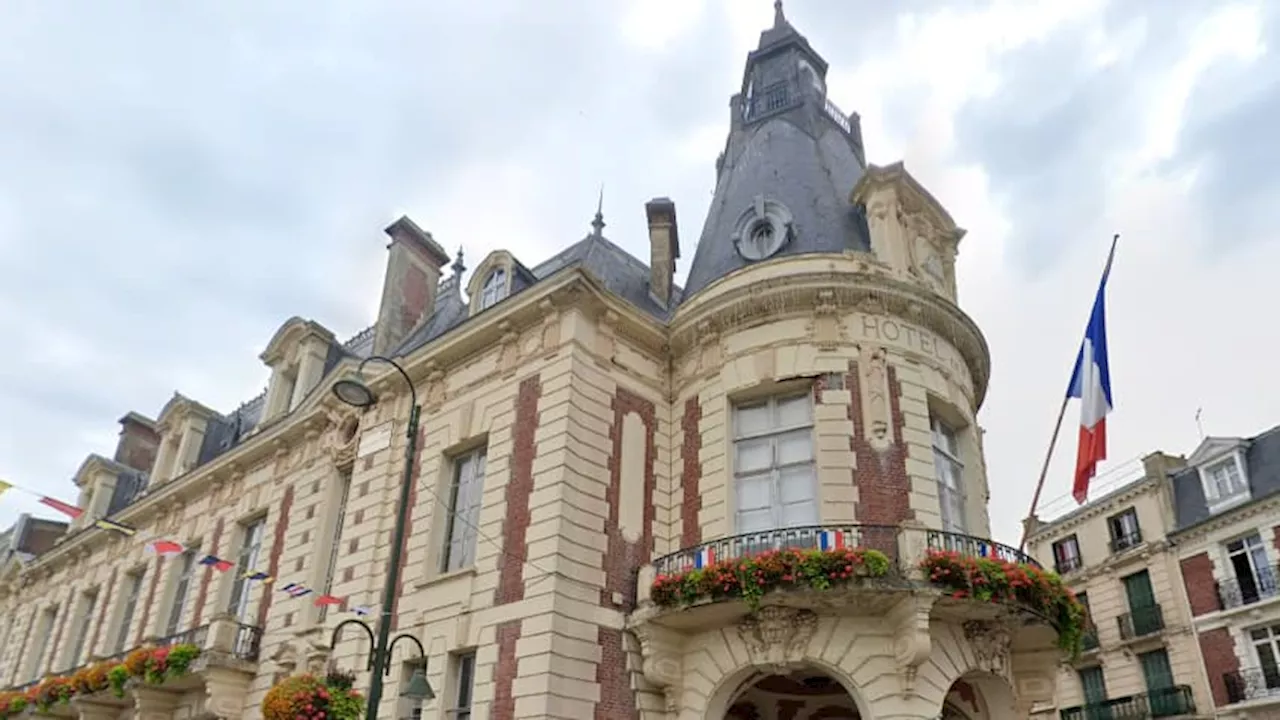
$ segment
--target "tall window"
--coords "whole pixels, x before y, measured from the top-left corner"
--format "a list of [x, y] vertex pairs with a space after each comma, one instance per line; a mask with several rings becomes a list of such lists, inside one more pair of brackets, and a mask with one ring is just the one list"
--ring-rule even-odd
[[476, 656], [474, 651], [454, 656], [456, 692], [452, 693], [452, 706], [449, 710], [451, 720], [470, 720], [472, 707]]
[[1277, 594], [1277, 579], [1273, 570], [1268, 561], [1265, 547], [1259, 533], [1254, 533], [1245, 537], [1234, 540], [1226, 544], [1228, 563], [1233, 569], [1239, 597], [1224, 597], [1224, 601], [1232, 607], [1242, 604], [1250, 604]]
[[1073, 535], [1056, 542], [1052, 545], [1055, 563], [1055, 570], [1060, 574], [1068, 573], [1078, 569], [1082, 566], [1082, 562], [1077, 537]]
[[182, 616], [185, 610], [185, 604], [188, 598], [196, 564], [194, 550], [188, 550], [182, 553], [180, 570], [174, 590], [173, 599], [166, 627], [165, 635], [170, 636], [178, 634], [181, 624]]
[[474, 565], [485, 469], [486, 453], [483, 448], [456, 458], [448, 500], [446, 531], [441, 568], [443, 573]]
[[91, 624], [98, 597], [98, 591], [95, 589], [83, 595], [80, 605], [80, 611], [75, 632], [75, 639], [69, 655], [66, 659], [67, 667], [73, 668], [78, 666], [83, 652], [88, 641]]
[[1247, 495], [1248, 489], [1242, 473], [1236, 455], [1232, 456], [1205, 467], [1202, 471], [1202, 480], [1207, 503], [1212, 508], [1224, 506]]
[[944, 531], [961, 533], [965, 532], [967, 524], [965, 520], [965, 500], [962, 482], [962, 464], [959, 459], [959, 447], [955, 430], [935, 416], [931, 419], [932, 431], [932, 443], [942, 522]]
[[4, 683], [4, 680], [7, 676], [5, 659], [7, 656], [8, 643], [12, 640], [14, 626], [18, 621], [16, 615], [11, 614], [9, 618], [3, 621], [3, 632], [0, 632], [0, 683]]
[[507, 293], [507, 278], [505, 269], [499, 268], [491, 271], [485, 280], [481, 293], [480, 306], [482, 310], [492, 306], [504, 298]]
[[252, 588], [251, 581], [244, 577], [244, 573], [255, 570], [261, 554], [261, 547], [265, 526], [265, 518], [260, 518], [243, 527], [242, 534], [243, 539], [238, 558], [236, 577], [228, 610], [241, 622], [245, 620]]
[[1280, 689], [1280, 624], [1254, 629], [1249, 632], [1249, 637], [1262, 672], [1265, 686], [1270, 691]]
[[144, 575], [143, 571], [134, 571], [126, 575], [124, 579], [126, 590], [123, 600], [121, 616], [114, 647], [114, 653], [118, 654], [124, 652], [127, 646], [129, 633], [131, 628], [137, 604], [140, 598]]
[[737, 504], [736, 527], [739, 533], [761, 532], [778, 528], [814, 525], [819, 522], [813, 442], [813, 419], [810, 395], [806, 392], [737, 406], [734, 411], [734, 474]]
[[1108, 525], [1111, 538], [1111, 547], [1113, 552], [1118, 552], [1138, 545], [1141, 541], [1141, 536], [1136, 509], [1131, 507], [1118, 514], [1108, 518]]
[[[1095, 705], [1103, 703], [1107, 700], [1107, 692], [1103, 670], [1101, 666], [1093, 666], [1079, 670], [1079, 677], [1086, 705]], [[1088, 713], [1087, 717], [1091, 720], [1098, 716]]]
[[[337, 563], [352, 479], [352, 468], [340, 472], [339, 483], [339, 499], [330, 546], [330, 552], [325, 571], [321, 594], [331, 594]], [[328, 605], [321, 605], [318, 617], [322, 623], [327, 615]]]
[[37, 618], [35, 632], [33, 636], [34, 643], [30, 647], [31, 664], [27, 673], [27, 680], [34, 682], [40, 678], [45, 658], [45, 654], [50, 644], [53, 629], [57, 614], [59, 608], [55, 606], [44, 609]]

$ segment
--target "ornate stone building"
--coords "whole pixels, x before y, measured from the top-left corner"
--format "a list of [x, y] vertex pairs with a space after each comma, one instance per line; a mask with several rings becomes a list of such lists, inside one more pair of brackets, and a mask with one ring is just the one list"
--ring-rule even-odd
[[1207, 437], [1186, 461], [1186, 467], [1170, 474], [1176, 525], [1170, 536], [1176, 545], [1185, 594], [1218, 718], [1245, 719], [1276, 718], [1280, 713], [1280, 446], [1280, 444], [1280, 426], [1251, 438]]
[[1055, 568], [1089, 610], [1090, 620], [1082, 654], [1061, 670], [1054, 713], [1064, 720], [1082, 720], [1095, 717], [1213, 717], [1213, 704], [1182, 589], [1177, 550], [1170, 537], [1176, 527], [1168, 475], [1185, 467], [1184, 460], [1156, 452], [1143, 458], [1141, 476], [1048, 523], [1038, 524], [1029, 535], [1027, 547], [1031, 555], [1053, 560]]
[[[195, 642], [205, 648], [189, 677], [52, 707], [54, 715], [100, 719], [257, 717], [264, 692], [282, 675], [328, 663], [363, 671], [368, 638], [347, 632], [330, 652], [330, 631], [357, 608], [379, 605], [388, 562], [410, 405], [403, 379], [384, 364], [367, 367], [381, 402], [360, 413], [340, 403], [331, 389], [370, 354], [393, 356], [407, 371], [423, 410], [400, 580], [394, 594], [393, 626], [423, 640], [435, 699], [417, 706], [394, 692], [416, 654], [400, 644], [382, 715], [406, 718], [738, 719], [1019, 718], [1054, 694], [1058, 632], [1043, 618], [1010, 607], [943, 595], [918, 568], [928, 548], [1014, 556], [988, 539], [987, 484], [977, 412], [988, 388], [990, 361], [983, 334], [958, 305], [954, 263], [963, 231], [902, 166], [866, 166], [858, 117], [840, 112], [825, 96], [826, 63], [779, 11], [747, 61], [725, 149], [716, 164], [715, 194], [683, 288], [673, 282], [681, 245], [675, 205], [664, 198], [647, 203], [650, 255], [646, 264], [607, 240], [599, 215], [589, 235], [536, 266], [500, 250], [483, 259], [469, 280], [431, 236], [406, 218], [393, 223], [381, 308], [374, 327], [343, 343], [317, 322], [294, 318], [283, 325], [260, 356], [272, 374], [266, 394], [225, 415], [177, 394], [154, 419], [126, 415], [116, 457], [89, 457], [75, 477], [84, 513], [55, 547], [33, 559], [11, 559], [0, 575], [0, 616], [11, 626], [0, 649], [0, 685], [20, 686], [147, 643]], [[718, 597], [677, 608], [653, 603], [654, 580], [709, 562], [817, 543], [874, 548], [889, 558], [886, 576], [817, 590], [769, 593], [755, 613], [740, 599]], [[148, 553], [149, 533], [183, 544], [182, 554]], [[95, 525], [102, 516], [140, 531], [130, 538]], [[233, 571], [199, 562], [207, 554], [234, 562]], [[344, 598], [342, 606], [315, 607], [319, 593]], [[293, 598], [286, 583], [302, 584], [317, 595]], [[258, 571], [276, 581], [246, 580], [241, 570]]]

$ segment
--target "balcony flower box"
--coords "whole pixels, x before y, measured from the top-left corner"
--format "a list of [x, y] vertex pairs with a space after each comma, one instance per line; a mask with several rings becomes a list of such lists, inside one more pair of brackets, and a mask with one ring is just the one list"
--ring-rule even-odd
[[6, 720], [19, 715], [25, 711], [31, 703], [27, 693], [20, 691], [0, 691], [0, 720]]
[[757, 610], [763, 595], [774, 590], [807, 589], [822, 591], [863, 578], [885, 577], [892, 565], [885, 554], [877, 550], [856, 548], [839, 548], [832, 550], [814, 550], [792, 549], [772, 550], [713, 563], [706, 567], [657, 576], [652, 585], [650, 596], [655, 605], [665, 608], [684, 606], [707, 600], [742, 599], [752, 611]]
[[952, 598], [1021, 606], [1047, 618], [1057, 629], [1059, 647], [1076, 657], [1080, 653], [1087, 624], [1085, 608], [1056, 574], [1028, 564], [974, 556], [952, 551], [930, 551], [920, 563], [920, 568], [931, 584], [949, 593]]

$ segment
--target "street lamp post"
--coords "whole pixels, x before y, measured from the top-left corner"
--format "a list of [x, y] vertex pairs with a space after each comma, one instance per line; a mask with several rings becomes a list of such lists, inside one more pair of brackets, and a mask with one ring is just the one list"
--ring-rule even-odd
[[[405, 380], [410, 394], [411, 406], [406, 433], [406, 444], [403, 473], [385, 588], [383, 594], [376, 640], [370, 654], [368, 668], [371, 673], [366, 720], [377, 720], [378, 707], [383, 693], [384, 676], [390, 673], [390, 650], [395, 646], [389, 640], [395, 594], [398, 586], [403, 546], [411, 496], [413, 462], [416, 450], [420, 411], [414, 385], [406, 371], [396, 361], [384, 356], [371, 356], [360, 362], [356, 376], [362, 379], [364, 366], [372, 361], [384, 362], [392, 366]], [[333, 392], [343, 403], [360, 408], [368, 408], [378, 402], [378, 396], [360, 379], [345, 379], [334, 383]], [[351, 621], [369, 629], [363, 622], [348, 620], [335, 628], [334, 645], [338, 638], [337, 631]], [[396, 640], [408, 637], [418, 645], [424, 660], [426, 656], [420, 642], [408, 635], [399, 635]], [[435, 696], [427, 683], [423, 697], [429, 699]], [[416, 673], [411, 686], [417, 682]], [[425, 674], [421, 680], [426, 683]]]

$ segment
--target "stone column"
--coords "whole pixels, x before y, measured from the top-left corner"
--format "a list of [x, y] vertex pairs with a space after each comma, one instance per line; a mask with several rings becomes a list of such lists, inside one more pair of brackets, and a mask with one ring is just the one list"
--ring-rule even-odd
[[137, 683], [130, 688], [134, 698], [134, 720], [173, 720], [173, 712], [177, 708], [180, 696], [170, 691]]

